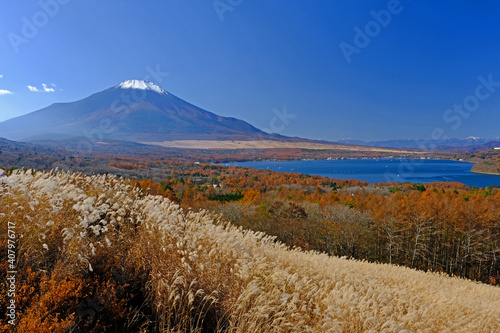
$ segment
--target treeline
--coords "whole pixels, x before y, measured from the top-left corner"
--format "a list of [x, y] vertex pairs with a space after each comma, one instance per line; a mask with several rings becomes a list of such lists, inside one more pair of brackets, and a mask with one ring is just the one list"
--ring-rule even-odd
[[[376, 262], [391, 263], [419, 269], [445, 272], [452, 275], [488, 282], [500, 273], [500, 189], [493, 187], [482, 189], [471, 187], [458, 183], [406, 184], [390, 183], [373, 185], [355, 180], [338, 180], [324, 177], [232, 167], [225, 167], [201, 164], [181, 173], [174, 170], [161, 184], [144, 180], [134, 184], [141, 187], [145, 193], [162, 194], [174, 200], [187, 209], [208, 209], [222, 214], [224, 218], [241, 227], [270, 234], [288, 245], [325, 252], [332, 255], [344, 256]], [[241, 198], [231, 197], [241, 192]]]
[[148, 169], [148, 167], [144, 165], [135, 163], [121, 163], [111, 162], [110, 161], [109, 166], [118, 168], [123, 169], [129, 170], [138, 169]]

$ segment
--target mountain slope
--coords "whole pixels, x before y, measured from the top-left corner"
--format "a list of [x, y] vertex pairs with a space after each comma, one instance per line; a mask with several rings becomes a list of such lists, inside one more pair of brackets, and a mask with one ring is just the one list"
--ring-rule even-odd
[[81, 136], [97, 139], [112, 139], [139, 142], [191, 139], [204, 140], [208, 139], [219, 140], [243, 140], [255, 138], [276, 138], [239, 119], [219, 116], [189, 103], [167, 92], [153, 83], [147, 81], [129, 80], [81, 100], [69, 103], [57, 103], [43, 109], [15, 118], [0, 123], [0, 136], [13, 140], [50, 140]]

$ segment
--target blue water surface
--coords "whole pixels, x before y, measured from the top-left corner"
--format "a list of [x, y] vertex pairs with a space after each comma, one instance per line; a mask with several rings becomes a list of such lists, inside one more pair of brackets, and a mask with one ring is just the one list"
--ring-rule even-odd
[[354, 159], [350, 160], [312, 160], [290, 161], [268, 161], [250, 162], [228, 163], [227, 165], [247, 167], [258, 169], [268, 169], [280, 172], [296, 172], [305, 174], [325, 176], [340, 179], [356, 179], [370, 183], [387, 182], [387, 181], [421, 183], [439, 182], [460, 182], [470, 186], [484, 187], [493, 185], [500, 186], [500, 176], [474, 173], [470, 171], [474, 163], [446, 160], [400, 159]]

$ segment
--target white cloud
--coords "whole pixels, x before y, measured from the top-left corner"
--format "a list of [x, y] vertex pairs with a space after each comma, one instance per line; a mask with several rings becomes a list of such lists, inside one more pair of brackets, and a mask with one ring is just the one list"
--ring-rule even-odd
[[0, 96], [2, 95], [6, 95], [13, 94], [13, 92], [6, 90], [0, 89]]
[[[34, 86], [28, 85], [27, 88], [32, 92], [54, 92], [56, 91], [52, 88], [50, 88], [46, 85], [48, 84], [42, 84], [42, 87], [44, 87], [40, 89]], [[55, 86], [54, 84], [51, 85]]]
[[0, 78], [3, 78], [4, 75], [1, 75], [0, 73]]
[[43, 91], [48, 92], [54, 92], [54, 89], [52, 88], [48, 88], [46, 84], [42, 84], [43, 88]]

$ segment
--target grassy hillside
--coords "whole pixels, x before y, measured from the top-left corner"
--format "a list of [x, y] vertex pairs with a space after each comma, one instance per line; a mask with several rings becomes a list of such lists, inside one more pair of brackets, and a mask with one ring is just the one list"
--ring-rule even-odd
[[236, 228], [211, 213], [184, 211], [164, 197], [147, 195], [122, 180], [104, 176], [86, 176], [70, 173], [48, 173], [25, 171], [0, 178], [0, 223], [2, 232], [0, 255], [13, 261], [2, 261], [0, 279], [6, 281], [6, 272], [15, 266], [14, 296], [8, 296], [13, 283], [0, 285], [0, 331], [14, 331], [5, 310], [14, 299], [16, 332], [323, 332], [500, 332], [500, 288], [438, 274], [420, 272], [405, 268], [329, 257], [323, 254], [288, 249], [269, 236]]
[[466, 156], [471, 160], [477, 163], [472, 167], [472, 171], [482, 173], [492, 174], [496, 174], [500, 175], [500, 150], [496, 149], [489, 149], [491, 150], [486, 150], [473, 153]]

